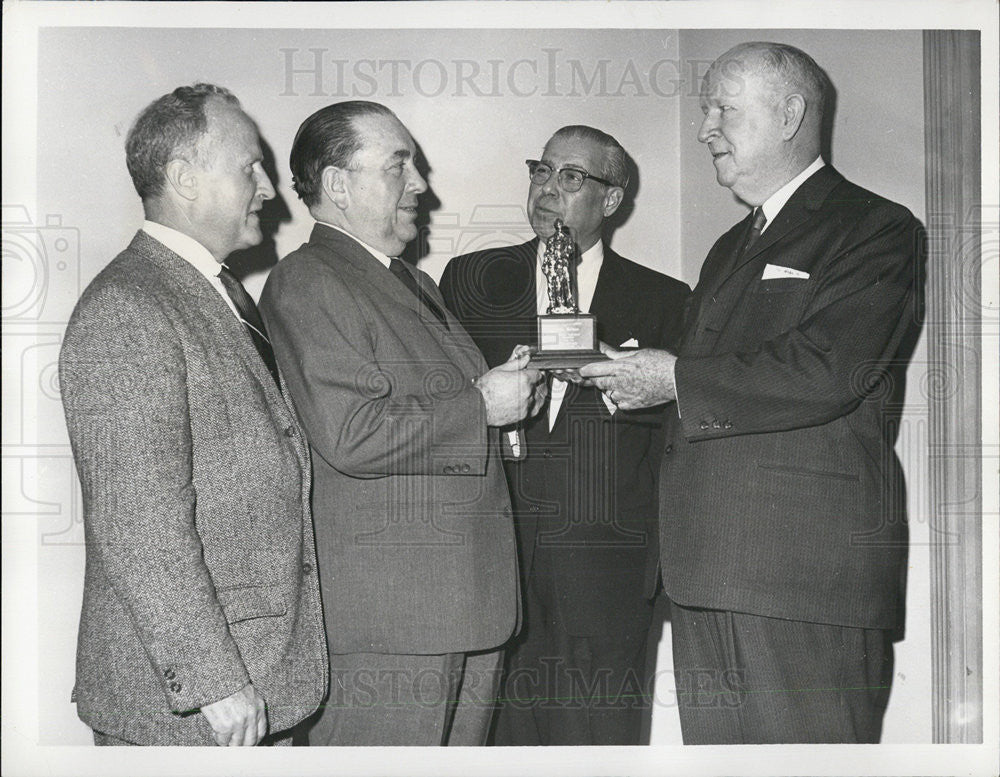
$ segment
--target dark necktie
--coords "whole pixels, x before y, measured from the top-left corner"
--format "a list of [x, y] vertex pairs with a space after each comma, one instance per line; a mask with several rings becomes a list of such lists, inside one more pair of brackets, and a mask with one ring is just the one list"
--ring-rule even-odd
[[277, 367], [272, 347], [266, 333], [265, 327], [258, 310], [253, 300], [240, 282], [225, 265], [221, 265], [219, 278], [238, 312], [239, 316], [255, 347], [280, 389], [280, 383]]
[[759, 207], [755, 209], [753, 218], [751, 224], [736, 260], [737, 266], [759, 237], [767, 222], [767, 219], [761, 207]]
[[[730, 259], [728, 264], [721, 264], [720, 267], [725, 268], [725, 272], [720, 272], [718, 276], [718, 284], [722, 283], [740, 267], [744, 257], [759, 237], [768, 220], [761, 207], [756, 207], [750, 224], [746, 231], [738, 252]], [[696, 335], [702, 331], [699, 311], [690, 311], [696, 315], [690, 319], [686, 316], [684, 333], [678, 346], [679, 352], [685, 352], [693, 341]], [[712, 296], [713, 302], [716, 297]]]
[[448, 327], [446, 316], [438, 304], [421, 287], [399, 258], [393, 257], [390, 261], [390, 270], [414, 295], [418, 299], [422, 306], [429, 310], [441, 323]]

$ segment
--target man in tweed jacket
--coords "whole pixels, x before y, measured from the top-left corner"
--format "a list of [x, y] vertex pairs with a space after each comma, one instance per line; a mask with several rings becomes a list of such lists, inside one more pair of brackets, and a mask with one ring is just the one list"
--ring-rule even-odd
[[83, 491], [87, 558], [74, 694], [80, 717], [94, 729], [96, 744], [201, 745], [255, 745], [267, 734], [289, 729], [316, 708], [325, 690], [327, 665], [308, 500], [310, 477], [308, 450], [294, 413], [282, 393], [265, 338], [257, 344], [250, 334], [256, 314], [252, 301], [225, 288], [219, 274], [227, 254], [262, 241], [257, 211], [275, 193], [263, 168], [256, 129], [227, 90], [201, 84], [178, 89], [147, 106], [128, 135], [126, 161], [147, 215], [141, 232], [89, 285], [70, 320], [60, 358], [60, 376], [68, 427]]

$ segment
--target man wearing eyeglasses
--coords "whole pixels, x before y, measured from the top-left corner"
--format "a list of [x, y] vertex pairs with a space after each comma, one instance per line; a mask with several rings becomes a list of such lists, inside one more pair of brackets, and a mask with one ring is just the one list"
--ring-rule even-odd
[[[577, 386], [552, 377], [548, 406], [523, 425], [526, 457], [506, 463], [518, 535], [525, 599], [525, 625], [512, 646], [494, 742], [501, 745], [556, 745], [639, 744], [643, 708], [648, 704], [645, 653], [657, 576], [657, 473], [661, 446], [659, 412], [624, 413], [596, 389]], [[601, 239], [604, 225], [623, 203], [628, 185], [627, 154], [614, 137], [588, 126], [569, 126], [558, 130], [546, 145], [540, 160], [529, 160], [528, 216], [537, 238], [522, 245], [488, 250], [453, 258], [444, 271], [440, 286], [445, 300], [479, 345], [489, 364], [501, 364], [514, 343], [537, 343], [536, 314], [545, 313], [550, 301], [540, 262], [556, 219], [562, 219], [577, 247], [577, 301], [581, 310], [596, 315], [599, 339], [615, 346], [677, 343], [681, 311], [688, 292], [687, 285], [619, 256]]]
[[515, 630], [519, 615], [515, 542], [509, 499], [500, 461], [498, 427], [519, 421], [542, 399], [532, 391], [542, 377], [520, 352], [490, 371], [461, 324], [448, 314], [436, 286], [426, 275], [397, 258], [416, 233], [417, 198], [428, 188], [415, 163], [415, 143], [392, 111], [374, 102], [350, 101], [324, 107], [305, 120], [294, 139], [290, 161], [296, 191], [317, 222], [308, 242], [280, 262], [270, 275], [260, 302], [278, 361], [306, 431], [314, 461], [313, 498], [319, 571], [330, 653], [330, 695], [308, 735], [310, 745], [484, 745], [495, 701], [503, 645]]

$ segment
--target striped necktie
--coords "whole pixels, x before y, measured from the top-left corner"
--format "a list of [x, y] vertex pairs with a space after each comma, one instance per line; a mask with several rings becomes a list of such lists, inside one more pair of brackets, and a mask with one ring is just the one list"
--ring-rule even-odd
[[272, 347], [266, 333], [266, 329], [258, 310], [253, 300], [240, 282], [224, 264], [220, 266], [219, 278], [238, 312], [239, 316], [255, 347], [280, 389], [280, 380]]
[[760, 236], [767, 223], [767, 219], [761, 207], [756, 207], [750, 227], [737, 257], [737, 264], [739, 263]]

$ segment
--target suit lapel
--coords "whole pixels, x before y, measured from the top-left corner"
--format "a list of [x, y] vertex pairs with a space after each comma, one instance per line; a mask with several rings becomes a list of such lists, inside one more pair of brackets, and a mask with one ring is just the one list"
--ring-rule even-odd
[[617, 347], [634, 336], [630, 322], [630, 315], [633, 311], [629, 304], [631, 293], [622, 258], [605, 246], [604, 259], [600, 270], [590, 308], [590, 312], [597, 317], [598, 338], [609, 345]]
[[474, 277], [462, 278], [460, 282], [468, 285], [468, 301], [465, 318], [473, 334], [483, 343], [484, 351], [488, 351], [490, 364], [497, 364], [507, 359], [516, 344], [537, 345], [536, 257], [538, 240], [492, 252], [481, 261], [467, 265]]
[[285, 398], [279, 390], [243, 325], [222, 298], [220, 294], [200, 272], [186, 260], [167, 248], [161, 243], [140, 230], [132, 242], [131, 248], [160, 267], [173, 281], [179, 290], [191, 300], [198, 315], [209, 321], [216, 333], [218, 342], [230, 348], [232, 353], [241, 360], [263, 387], [264, 392], [272, 399], [272, 404], [279, 404], [290, 414]]
[[[415, 295], [363, 246], [354, 239], [338, 230], [317, 222], [310, 237], [310, 243], [322, 245], [326, 250], [347, 263], [355, 272], [399, 304], [422, 315], [419, 301]], [[435, 319], [435, 325], [442, 326]]]
[[495, 299], [517, 300], [521, 303], [514, 310], [513, 317], [522, 319], [527, 318], [534, 320], [537, 310], [537, 299], [536, 276], [537, 253], [539, 240], [535, 239], [510, 249], [510, 254], [520, 266], [520, 271], [499, 275], [495, 280], [491, 296]]
[[801, 184], [775, 218], [773, 224], [766, 228], [762, 235], [747, 252], [740, 265], [753, 261], [759, 255], [811, 218], [813, 213], [821, 207], [835, 186], [843, 180], [842, 176], [829, 165], [825, 165]]
[[752, 218], [752, 211], [728, 233], [728, 245], [722, 245], [716, 255], [716, 269], [708, 268], [715, 277], [709, 276], [706, 291], [713, 296], [745, 267], [752, 262], [759, 262], [763, 253], [806, 223], [821, 206], [833, 189], [844, 178], [829, 165], [825, 165], [799, 186], [769, 226], [739, 261], [734, 264], [730, 258], [739, 250]]
[[[805, 227], [823, 205], [834, 188], [845, 179], [829, 165], [825, 165], [799, 186], [769, 226], [741, 260], [727, 271], [725, 267], [739, 247], [752, 214], [728, 232], [725, 241], [710, 257], [715, 267], [706, 266], [704, 282], [699, 282], [696, 318], [686, 324], [682, 350], [686, 350], [705, 326], [720, 334], [740, 306], [736, 303], [749, 282], [759, 277], [767, 260], [785, 239], [795, 234]], [[706, 342], [698, 348], [709, 347]]]
[[415, 278], [425, 292], [437, 302], [447, 318], [449, 328], [422, 309], [419, 299], [377, 259], [363, 246], [350, 236], [336, 229], [317, 222], [310, 237], [310, 244], [321, 247], [321, 255], [326, 258], [339, 260], [335, 269], [341, 271], [344, 264], [362, 280], [397, 303], [417, 313], [441, 346], [455, 361], [465, 376], [471, 378], [483, 374], [486, 366], [479, 349], [447, 308], [438, 290], [430, 288], [414, 273]]

